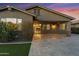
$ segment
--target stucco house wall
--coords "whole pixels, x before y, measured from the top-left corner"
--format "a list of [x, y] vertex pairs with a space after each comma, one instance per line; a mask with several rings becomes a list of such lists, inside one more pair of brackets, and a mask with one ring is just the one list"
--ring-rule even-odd
[[31, 41], [32, 40], [33, 28], [32, 29], [33, 21], [33, 16], [27, 14], [14, 9], [9, 10], [7, 9], [5, 10], [1, 10], [0, 13], [0, 18], [15, 18], [22, 19], [22, 31], [23, 39], [20, 40], [24, 41]]

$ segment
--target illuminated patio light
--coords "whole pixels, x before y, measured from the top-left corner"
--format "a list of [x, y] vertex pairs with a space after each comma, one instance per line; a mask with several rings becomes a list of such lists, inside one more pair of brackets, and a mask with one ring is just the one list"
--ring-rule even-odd
[[52, 29], [56, 29], [56, 25], [52, 25]]

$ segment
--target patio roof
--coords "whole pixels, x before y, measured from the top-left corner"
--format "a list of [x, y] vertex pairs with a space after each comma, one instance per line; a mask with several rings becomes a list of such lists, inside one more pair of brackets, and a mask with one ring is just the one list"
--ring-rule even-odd
[[65, 20], [59, 19], [55, 20], [57, 19], [53, 19], [49, 18], [49, 20], [45, 17], [41, 16], [37, 16], [36, 19], [40, 20], [38, 21], [42, 21], [53, 22], [66, 22], [70, 20], [67, 19], [63, 19]]
[[79, 24], [79, 19], [78, 19], [71, 21], [71, 23], [72, 25], [77, 24]]

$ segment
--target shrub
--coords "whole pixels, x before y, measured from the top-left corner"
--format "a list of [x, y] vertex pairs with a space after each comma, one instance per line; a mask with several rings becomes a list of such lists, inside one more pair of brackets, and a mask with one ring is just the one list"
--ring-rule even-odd
[[14, 40], [16, 36], [16, 33], [13, 31], [16, 29], [10, 26], [7, 26], [5, 22], [0, 22], [0, 41], [2, 42], [6, 42]]

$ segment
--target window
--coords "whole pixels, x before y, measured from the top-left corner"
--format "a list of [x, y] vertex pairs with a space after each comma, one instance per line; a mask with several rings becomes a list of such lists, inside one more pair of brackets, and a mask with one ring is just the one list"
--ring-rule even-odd
[[65, 24], [60, 24], [60, 28], [61, 30], [65, 30]]
[[39, 8], [35, 8], [34, 10], [34, 14], [38, 16], [40, 15], [40, 9]]
[[18, 30], [22, 30], [22, 19], [17, 19], [18, 21], [17, 20]]
[[47, 30], [50, 30], [50, 24], [47, 24]]
[[1, 22], [5, 23], [8, 29], [12, 29], [13, 31], [13, 29], [20, 30], [22, 29], [22, 25], [21, 27], [22, 23], [22, 19], [12, 18], [1, 18]]
[[36, 14], [36, 9], [34, 9], [34, 14]]
[[45, 30], [46, 26], [45, 24], [42, 24], [42, 30]]

